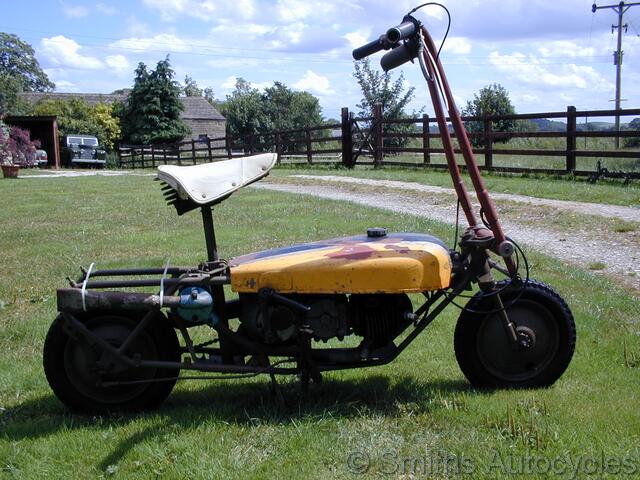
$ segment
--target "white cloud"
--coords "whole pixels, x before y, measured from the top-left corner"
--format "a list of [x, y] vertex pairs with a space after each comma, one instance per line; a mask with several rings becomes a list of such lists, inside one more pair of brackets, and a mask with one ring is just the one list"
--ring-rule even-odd
[[169, 50], [173, 52], [188, 52], [194, 50], [194, 45], [185, 41], [173, 34], [162, 33], [151, 37], [132, 37], [119, 40], [110, 44], [111, 47], [118, 48], [123, 48], [141, 52], [146, 51], [158, 51]]
[[278, 0], [276, 10], [280, 19], [285, 22], [290, 22], [303, 20], [308, 17], [321, 18], [327, 18], [327, 15], [335, 15], [335, 5], [330, 2], [323, 0]]
[[130, 65], [127, 59], [123, 55], [117, 54], [119, 55], [115, 55], [107, 56], [105, 59], [106, 64], [113, 69], [120, 72], [129, 69]]
[[297, 89], [313, 92], [323, 95], [330, 95], [335, 92], [330, 87], [330, 83], [327, 77], [317, 74], [311, 70], [307, 70], [303, 78], [293, 84], [293, 87]]
[[516, 53], [509, 55], [501, 55], [496, 51], [489, 53], [489, 61], [499, 71], [521, 82], [539, 87], [570, 88], [597, 90], [610, 90], [610, 84], [592, 67], [572, 64], [556, 65], [554, 72], [544, 60], [530, 55], [528, 57], [521, 53]]
[[232, 90], [236, 87], [235, 86], [237, 79], [237, 77], [232, 75], [232, 76], [227, 77], [221, 85], [222, 88], [228, 90]]
[[109, 4], [101, 3], [97, 3], [96, 6], [96, 10], [100, 13], [110, 16], [114, 15], [119, 12], [118, 11], [115, 7]]
[[78, 91], [76, 84], [73, 83], [65, 80], [59, 80], [55, 82], [56, 84], [56, 91], [58, 91], [73, 92]]
[[361, 29], [350, 32], [342, 36], [348, 41], [351, 50], [357, 48], [372, 40], [371, 28]]
[[147, 24], [138, 20], [133, 14], [132, 16], [128, 17], [126, 22], [128, 34], [133, 37], [143, 37], [151, 35], [151, 30]]
[[93, 70], [103, 68], [103, 63], [97, 58], [80, 54], [80, 45], [73, 40], [60, 35], [49, 38], [43, 38], [41, 41], [43, 55], [47, 57], [49, 61], [55, 65], [70, 67], [80, 69]]
[[256, 11], [254, 0], [238, 0], [221, 2], [216, 0], [143, 0], [143, 3], [149, 8], [159, 11], [162, 20], [171, 22], [182, 16], [188, 16], [207, 21], [219, 21], [223, 19], [231, 17], [247, 19], [251, 18], [255, 15]]
[[545, 45], [541, 46], [536, 50], [544, 57], [577, 57], [592, 56], [596, 54], [596, 49], [592, 47], [583, 47], [572, 41], [562, 40], [556, 41], [546, 42]]
[[468, 39], [461, 37], [450, 37], [445, 41], [443, 48], [444, 52], [450, 53], [456, 55], [465, 55], [470, 53], [472, 49], [472, 44]]
[[63, 10], [65, 15], [71, 18], [81, 18], [86, 16], [89, 14], [89, 10], [85, 7], [80, 5], [72, 5], [62, 2], [61, 2]]

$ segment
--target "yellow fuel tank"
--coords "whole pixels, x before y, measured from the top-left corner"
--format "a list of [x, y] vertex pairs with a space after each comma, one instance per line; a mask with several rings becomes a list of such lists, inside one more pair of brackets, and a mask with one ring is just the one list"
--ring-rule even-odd
[[451, 260], [446, 246], [438, 239], [430, 235], [409, 233], [395, 233], [379, 237], [357, 236], [333, 239], [264, 251], [234, 258], [229, 261], [232, 290], [243, 293], [257, 292], [262, 288], [268, 287], [282, 293], [333, 294], [338, 293], [405, 293], [437, 290], [449, 287], [451, 275]]

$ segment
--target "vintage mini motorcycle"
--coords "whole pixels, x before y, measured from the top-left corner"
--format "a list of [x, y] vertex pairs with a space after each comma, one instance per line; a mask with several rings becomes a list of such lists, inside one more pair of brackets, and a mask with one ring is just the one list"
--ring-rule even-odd
[[[398, 25], [353, 53], [356, 60], [386, 48], [381, 63], [385, 71], [417, 58], [429, 88], [453, 184], [468, 226], [458, 238], [456, 248], [451, 250], [439, 239], [423, 233], [390, 233], [376, 226], [360, 234], [263, 251], [226, 260], [219, 258], [211, 209], [237, 190], [268, 175], [278, 156], [270, 153], [194, 166], [159, 166], [157, 178], [164, 183], [164, 194], [180, 215], [199, 208], [202, 216], [208, 259], [198, 266], [97, 270], [91, 266], [67, 288], [57, 290], [58, 315], [48, 331], [43, 351], [45, 376], [57, 397], [70, 408], [86, 411], [136, 410], [159, 406], [170, 393], [177, 380], [189, 378], [230, 378], [268, 374], [277, 392], [276, 374], [299, 374], [303, 388], [321, 380], [322, 372], [382, 365], [393, 361], [443, 310], [477, 286], [477, 291], [463, 307], [453, 337], [458, 364], [471, 385], [478, 388], [544, 387], [556, 382], [572, 359], [576, 338], [575, 324], [568, 306], [552, 288], [530, 278], [523, 251], [505, 235], [484, 185], [432, 38], [412, 13]], [[445, 116], [445, 105], [481, 207], [479, 216], [475, 213], [455, 160], [455, 153]], [[203, 325], [211, 327], [211, 338], [201, 344], [194, 341], [189, 329]], [[179, 375], [184, 369], [206, 372], [197, 376]], [[238, 298], [226, 300], [231, 290]]]

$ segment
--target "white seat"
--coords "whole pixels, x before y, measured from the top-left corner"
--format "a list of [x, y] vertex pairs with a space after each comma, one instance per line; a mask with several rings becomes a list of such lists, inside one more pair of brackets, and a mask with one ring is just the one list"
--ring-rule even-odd
[[190, 199], [194, 202], [201, 205], [207, 204], [228, 196], [235, 191], [266, 176], [277, 161], [277, 155], [272, 153], [237, 158], [204, 164], [191, 166], [162, 165], [158, 167], [157, 178], [166, 183], [177, 191], [179, 198], [185, 200]]

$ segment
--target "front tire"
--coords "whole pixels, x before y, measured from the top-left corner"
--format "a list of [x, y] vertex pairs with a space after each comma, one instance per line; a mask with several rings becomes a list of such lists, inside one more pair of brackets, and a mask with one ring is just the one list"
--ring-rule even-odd
[[[116, 361], [96, 345], [90, 345], [82, 336], [72, 337], [65, 331], [63, 318], [59, 315], [51, 326], [45, 340], [43, 355], [43, 365], [47, 379], [54, 393], [62, 402], [73, 410], [102, 413], [121, 410], [134, 411], [155, 408], [163, 402], [173, 389], [180, 369], [131, 368]], [[180, 361], [179, 343], [176, 334], [164, 315], [158, 313], [157, 317], [151, 320], [126, 350], [126, 355], [147, 360]], [[140, 319], [110, 313], [78, 318], [88, 329], [116, 348], [120, 346], [135, 327]], [[114, 385], [116, 382], [133, 382], [137, 383]], [[169, 380], [156, 381], [165, 378]]]
[[517, 331], [530, 345], [526, 347], [514, 346], [508, 338], [500, 313], [484, 313], [495, 309], [494, 297], [484, 297], [479, 293], [469, 301], [466, 308], [474, 311], [464, 310], [460, 316], [454, 333], [454, 344], [457, 361], [464, 375], [475, 388], [533, 388], [551, 386], [563, 373], [569, 365], [575, 349], [576, 329], [572, 313], [562, 298], [550, 287], [543, 283], [529, 280], [518, 299], [518, 290], [506, 291], [501, 294], [508, 316], [517, 326]]

